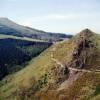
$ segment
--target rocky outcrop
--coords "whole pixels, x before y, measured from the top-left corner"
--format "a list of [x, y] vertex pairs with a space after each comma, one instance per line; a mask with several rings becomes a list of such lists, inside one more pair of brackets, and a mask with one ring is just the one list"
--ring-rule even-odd
[[67, 66], [60, 67], [62, 66], [60, 65], [58, 65], [52, 69], [51, 72], [51, 76], [53, 79], [54, 83], [59, 84], [60, 84], [65, 81], [68, 77], [69, 73], [69, 71], [67, 67]]
[[68, 67], [80, 68], [84, 68], [87, 64], [91, 63], [94, 53], [94, 45], [90, 39], [92, 36], [93, 35], [91, 31], [87, 29], [85, 31], [84, 29], [81, 33], [80, 31], [80, 35], [79, 33], [77, 38], [79, 39], [74, 38], [76, 39], [73, 39], [73, 41], [75, 45], [74, 52], [73, 50], [71, 60], [68, 64]]

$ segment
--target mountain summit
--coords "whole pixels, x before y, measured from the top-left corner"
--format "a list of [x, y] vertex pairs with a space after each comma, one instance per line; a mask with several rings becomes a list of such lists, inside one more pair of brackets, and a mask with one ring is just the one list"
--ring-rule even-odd
[[82, 35], [87, 36], [94, 33], [95, 32], [93, 32], [89, 29], [88, 28], [83, 30], [78, 34]]
[[80, 32], [87, 33], [91, 33], [93, 32], [89, 29], [87, 28], [83, 30]]

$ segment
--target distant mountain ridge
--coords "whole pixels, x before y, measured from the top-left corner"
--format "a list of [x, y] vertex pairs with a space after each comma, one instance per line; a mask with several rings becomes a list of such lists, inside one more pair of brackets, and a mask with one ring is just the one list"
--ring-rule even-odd
[[50, 41], [57, 41], [65, 39], [63, 38], [68, 38], [72, 37], [72, 35], [68, 35], [64, 34], [56, 33], [47, 32], [43, 31], [28, 27], [17, 24], [16, 23], [12, 21], [7, 18], [0, 18], [0, 34], [12, 35], [20, 37], [27, 37], [35, 39], [43, 40]]

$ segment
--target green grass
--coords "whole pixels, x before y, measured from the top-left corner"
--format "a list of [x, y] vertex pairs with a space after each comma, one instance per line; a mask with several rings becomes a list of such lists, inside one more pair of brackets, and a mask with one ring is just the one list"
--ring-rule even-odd
[[100, 87], [96, 87], [96, 89], [93, 95], [94, 96], [99, 95], [100, 93]]
[[21, 84], [27, 88], [27, 87], [29, 88], [31, 86], [30, 83], [32, 77], [35, 81], [38, 81], [41, 77], [42, 76], [44, 75], [51, 70], [51, 69], [54, 65], [54, 64], [51, 59], [51, 53], [53, 48], [57, 45], [59, 45], [59, 43], [58, 43], [46, 50], [37, 57], [31, 61], [30, 62], [28, 66], [22, 70], [13, 75], [6, 78], [5, 77], [5, 81], [4, 79], [3, 82], [7, 81], [11, 77], [10, 81], [3, 85], [3, 87], [2, 85], [0, 89], [1, 93], [1, 95], [0, 93], [1, 97], [5, 97], [5, 95], [8, 96], [13, 92], [17, 91], [16, 90]]

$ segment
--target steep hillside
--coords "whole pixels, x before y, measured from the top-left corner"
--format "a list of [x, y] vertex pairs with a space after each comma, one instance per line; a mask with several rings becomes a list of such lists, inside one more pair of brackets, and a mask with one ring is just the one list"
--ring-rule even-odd
[[7, 77], [3, 80], [0, 83], [0, 95], [1, 99], [7, 100], [11, 100], [15, 99], [20, 100], [93, 100], [99, 100], [100, 98], [100, 48], [100, 35], [96, 34], [88, 29], [86, 29], [81, 32], [71, 39], [56, 43], [52, 46], [39, 55], [39, 56], [32, 60], [28, 66], [22, 70], [12, 75]]
[[7, 18], [0, 18], [0, 32], [1, 34], [12, 35], [20, 37], [27, 37], [35, 39], [43, 40], [48, 41], [57, 41], [65, 39], [63, 38], [69, 38], [73, 36], [69, 35], [68, 35], [57, 33], [43, 32], [45, 31], [38, 30], [28, 27], [16, 24], [16, 23], [12, 21]]
[[37, 56], [38, 55], [52, 44], [53, 43], [49, 43], [41, 41], [32, 41], [21, 39], [17, 39], [9, 37], [8, 38], [4, 36], [5, 37], [1, 36], [3, 37], [0, 37], [0, 79], [1, 79], [5, 76], [9, 74], [13, 73], [21, 69], [27, 65], [29, 60], [33, 59], [32, 58]]

